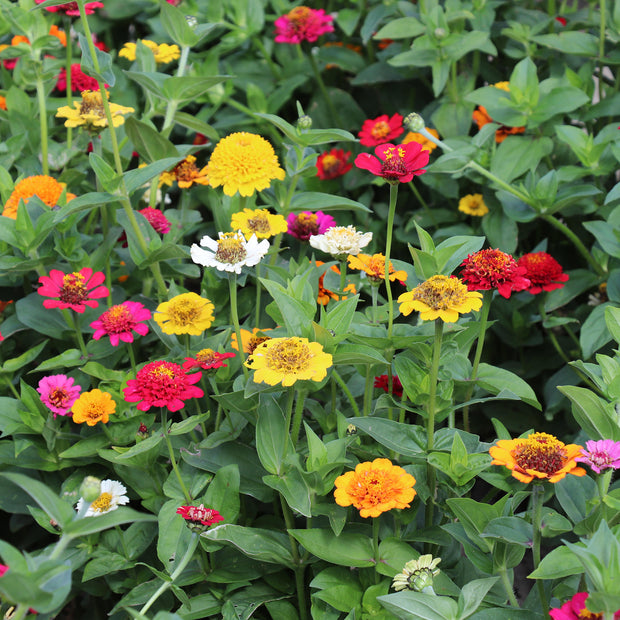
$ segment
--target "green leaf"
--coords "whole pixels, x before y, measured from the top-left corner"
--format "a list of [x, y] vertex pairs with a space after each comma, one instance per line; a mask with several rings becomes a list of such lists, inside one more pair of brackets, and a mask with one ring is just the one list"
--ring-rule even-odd
[[425, 430], [418, 426], [397, 422], [382, 418], [376, 418], [362, 417], [360, 418], [349, 418], [346, 420], [348, 424], [352, 424], [372, 437], [382, 445], [405, 457], [421, 457], [424, 451], [426, 444], [426, 434]]
[[227, 75], [215, 75], [217, 76], [193, 77], [170, 77], [164, 81], [163, 88], [163, 94], [168, 101], [185, 102], [197, 99], [206, 93], [210, 88], [231, 77]]
[[595, 307], [583, 323], [580, 333], [579, 338], [582, 351], [582, 356], [584, 360], [589, 359], [595, 352], [606, 344], [611, 341], [612, 337], [605, 320], [607, 308], [610, 304], [604, 303]]
[[449, 597], [433, 595], [410, 591], [403, 591], [376, 598], [383, 607], [395, 615], [400, 620], [453, 620], [459, 617], [457, 612], [458, 608], [457, 603]]
[[188, 23], [185, 16], [185, 12], [178, 8], [169, 4], [163, 0], [160, 0], [160, 17], [162, 25], [172, 40], [181, 47], [192, 47], [197, 44], [200, 38]]
[[157, 555], [161, 563], [169, 575], [173, 572], [175, 567], [183, 557], [192, 537], [192, 533], [187, 526], [187, 522], [176, 512], [182, 502], [175, 499], [171, 499], [162, 506], [157, 517], [158, 526]]
[[311, 304], [293, 297], [278, 283], [269, 279], [260, 278], [260, 281], [267, 290], [273, 299], [290, 336], [298, 336], [305, 333], [316, 312], [315, 304]]
[[606, 325], [614, 340], [618, 343], [620, 343], [620, 309], [613, 306], [607, 306], [605, 310], [605, 321]]
[[204, 413], [206, 414], [193, 415], [177, 423], [173, 423], [168, 430], [168, 434], [172, 436], [177, 435], [183, 435], [191, 432], [201, 423], [205, 421], [210, 417], [210, 413]]
[[458, 605], [459, 620], [464, 620], [472, 615], [479, 607], [489, 591], [499, 579], [498, 577], [492, 577], [490, 578], [473, 580], [465, 584], [459, 596]]
[[584, 569], [578, 558], [571, 550], [564, 546], [554, 549], [544, 556], [537, 569], [527, 576], [531, 579], [557, 579], [569, 576], [583, 573]]
[[297, 192], [292, 200], [290, 207], [290, 211], [315, 211], [319, 210], [326, 211], [340, 211], [338, 210], [365, 212], [372, 212], [365, 205], [350, 199], [337, 195], [318, 192]]
[[[96, 175], [99, 182], [104, 190], [111, 193], [115, 192], [118, 188], [120, 184], [120, 177], [112, 167], [100, 156], [93, 152], [89, 153], [89, 163]], [[131, 116], [128, 120], [128, 121], [133, 120]]]
[[513, 373], [507, 370], [489, 365], [485, 363], [480, 363], [476, 379], [476, 383], [483, 388], [491, 393], [496, 395], [505, 390], [512, 392], [524, 402], [539, 410], [543, 409], [542, 408], [532, 388], [522, 379]]
[[325, 314], [321, 324], [326, 329], [332, 330], [337, 335], [347, 333], [353, 320], [359, 299], [359, 294], [333, 303], [329, 311]]
[[2, 364], [1, 371], [12, 374], [35, 360], [49, 341], [45, 340], [40, 343], [19, 356], [15, 358], [8, 359]]
[[508, 136], [498, 147], [493, 157], [491, 165], [491, 172], [508, 183], [519, 177], [528, 171], [535, 170], [540, 160], [551, 153], [553, 149], [553, 141], [547, 137], [513, 136]]
[[558, 390], [571, 400], [573, 416], [579, 425], [591, 439], [596, 440], [607, 439], [620, 440], [620, 428], [613, 405], [603, 400], [589, 389], [576, 386], [558, 386]]
[[532, 36], [531, 40], [536, 43], [560, 51], [564, 54], [596, 57], [598, 54], [598, 38], [591, 34], [585, 32], [575, 31], [567, 31], [556, 34], [548, 34]]
[[292, 443], [282, 410], [275, 399], [269, 396], [261, 398], [260, 411], [256, 424], [256, 450], [262, 465], [269, 473], [281, 475], [283, 469], [283, 464], [287, 454], [295, 452]]
[[333, 365], [364, 364], [374, 364], [389, 365], [386, 359], [373, 347], [362, 345], [339, 345], [333, 357]]
[[95, 71], [95, 62], [91, 54], [88, 39], [82, 33], [78, 33], [79, 45], [82, 53], [81, 60], [81, 68], [84, 73], [107, 84], [112, 88], [115, 84], [116, 80], [112, 67], [112, 59], [111, 55], [95, 47], [95, 54], [99, 68], [99, 72]]
[[113, 511], [96, 517], [86, 517], [72, 521], [64, 528], [63, 533], [73, 538], [88, 535], [126, 523], [147, 522], [153, 522], [157, 520], [154, 515], [137, 511], [130, 508], [122, 506]]
[[275, 490], [282, 495], [290, 507], [295, 511], [307, 517], [312, 517], [311, 506], [311, 499], [313, 492], [309, 487], [301, 473], [296, 467], [290, 467], [283, 473], [277, 476], [273, 475], [264, 476], [263, 481], [266, 485]]
[[404, 17], [390, 20], [389, 23], [379, 29], [373, 36], [373, 40], [391, 39], [395, 40], [402, 39], [414, 38], [424, 33], [426, 29], [423, 23], [413, 17]]
[[152, 163], [165, 158], [176, 158], [178, 161], [179, 154], [177, 148], [166, 138], [158, 131], [148, 124], [138, 120], [134, 117], [130, 117], [126, 119], [124, 126], [127, 134], [135, 149], [146, 162]]
[[375, 564], [371, 538], [360, 534], [344, 532], [337, 537], [331, 529], [312, 528], [314, 529], [293, 529], [288, 531], [296, 540], [312, 554], [332, 564], [354, 567], [373, 567]]
[[527, 548], [531, 547], [533, 539], [533, 531], [532, 524], [527, 522], [523, 519], [515, 516], [506, 516], [493, 519], [489, 522], [480, 534], [481, 537], [501, 540], [507, 543], [520, 545]]
[[217, 508], [218, 512], [223, 516], [226, 523], [234, 523], [238, 516], [240, 509], [240, 498], [239, 494], [240, 480], [239, 468], [235, 463], [230, 465], [220, 468], [210, 482], [204, 497], [204, 506]]
[[83, 440], [81, 440], [59, 454], [61, 458], [68, 459], [95, 456], [98, 452], [98, 450], [109, 445], [109, 439], [104, 435], [97, 435]]

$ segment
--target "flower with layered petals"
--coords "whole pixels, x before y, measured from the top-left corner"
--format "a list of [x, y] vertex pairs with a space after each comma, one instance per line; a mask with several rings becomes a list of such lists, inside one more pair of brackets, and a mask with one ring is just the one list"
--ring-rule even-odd
[[376, 146], [390, 142], [399, 136], [404, 132], [403, 121], [403, 116], [397, 113], [390, 117], [386, 114], [381, 115], [377, 118], [364, 121], [362, 128], [358, 135], [360, 139], [360, 144], [364, 146]]
[[224, 195], [233, 196], [238, 192], [242, 196], [251, 196], [256, 191], [261, 191], [269, 187], [274, 179], [283, 180], [286, 172], [280, 167], [278, 158], [271, 144], [261, 136], [246, 132], [238, 132], [229, 135], [218, 142], [213, 151], [207, 167], [207, 172], [211, 186], [216, 187], [223, 186]]
[[166, 234], [170, 232], [171, 224], [167, 217], [158, 209], [149, 206], [139, 210], [139, 211], [148, 221], [154, 229], [154, 230], [160, 234]]
[[399, 466], [394, 466], [388, 458], [378, 458], [371, 462], [364, 462], [357, 465], [354, 471], [347, 472], [335, 480], [336, 489], [334, 493], [336, 503], [344, 507], [352, 505], [360, 511], [360, 516], [364, 518], [371, 517], [377, 517], [382, 513], [396, 508], [401, 509], [410, 507], [410, 503], [416, 495], [414, 488], [416, 479]]
[[430, 588], [429, 593], [433, 593], [432, 587], [433, 583], [433, 578], [438, 575], [440, 571], [436, 566], [441, 562], [441, 558], [433, 558], [431, 554], [422, 555], [416, 560], [412, 560], [406, 563], [402, 572], [397, 575], [393, 578], [392, 586], [395, 591], [408, 590], [419, 592], [424, 592], [426, 588]]
[[200, 169], [195, 165], [196, 157], [192, 155], [187, 155], [184, 159], [175, 166], [172, 172], [180, 188], [189, 188], [195, 183], [201, 185], [209, 185], [209, 179], [207, 173], [207, 166]]
[[461, 314], [479, 310], [482, 305], [482, 296], [479, 292], [467, 290], [467, 286], [458, 278], [441, 275], [436, 275], [423, 282], [411, 291], [401, 294], [398, 299], [400, 312], [406, 316], [415, 310], [420, 312], [420, 319], [425, 320], [434, 320], [439, 318], [445, 322], [456, 322]]
[[[423, 150], [427, 150], [430, 152], [437, 148], [437, 144], [429, 139], [425, 135], [415, 132], [410, 132], [402, 139], [402, 144], [406, 144], [413, 141], [419, 143], [422, 147]], [[427, 128], [427, 131], [437, 139], [439, 139], [439, 135], [437, 131], [431, 128]]]
[[[95, 91], [98, 89], [98, 83], [96, 79], [87, 75], [81, 71], [81, 63], [73, 63], [71, 66], [71, 92], [81, 92], [86, 90]], [[56, 89], [62, 92], [65, 92], [67, 87], [67, 75], [66, 68], [62, 67], [60, 71], [56, 85]]]
[[352, 169], [352, 164], [347, 161], [351, 155], [351, 151], [346, 152], [342, 149], [332, 148], [331, 150], [326, 151], [319, 155], [316, 162], [317, 172], [317, 176], [322, 180], [329, 180], [337, 178], [344, 175]]
[[[589, 611], [586, 606], [586, 601], [589, 595], [587, 592], [578, 592], [568, 601], [559, 608], [554, 608], [549, 611], [549, 616], [555, 620], [603, 620], [603, 614], [595, 613]], [[620, 620], [620, 609], [613, 616], [614, 620]]]
[[325, 233], [311, 236], [309, 240], [310, 245], [339, 259], [342, 259], [350, 255], [354, 256], [360, 253], [362, 248], [369, 244], [372, 239], [372, 232], [365, 233], [359, 232], [351, 225], [349, 226], [337, 226], [329, 228]]
[[94, 272], [91, 268], [86, 267], [77, 272], [66, 274], [59, 270], [52, 269], [49, 276], [40, 276], [38, 281], [41, 285], [37, 292], [42, 296], [54, 298], [43, 300], [43, 306], [48, 309], [54, 308], [71, 309], [79, 313], [84, 313], [86, 306], [93, 308], [97, 307], [98, 303], [95, 299], [106, 297], [109, 293], [108, 287], [101, 285], [105, 280], [105, 274], [101, 272]]
[[512, 293], [527, 289], [530, 285], [530, 281], [525, 276], [526, 271], [524, 267], [519, 266], [512, 256], [497, 249], [484, 249], [469, 255], [461, 264], [462, 269], [460, 277], [470, 291], [491, 290], [496, 289], [501, 296], [508, 299]]
[[323, 9], [312, 9], [306, 6], [299, 6], [294, 8], [286, 14], [276, 19], [274, 23], [276, 30], [275, 43], [299, 44], [303, 41], [315, 42], [322, 34], [334, 31], [333, 23], [333, 17], [325, 13]]
[[489, 210], [483, 199], [482, 194], [468, 194], [459, 199], [458, 210], [471, 216], [481, 217], [488, 213]]
[[580, 462], [589, 465], [592, 470], [598, 474], [605, 469], [620, 469], [620, 442], [615, 442], [609, 439], [594, 441], [590, 440], [586, 441], [586, 449], [581, 449], [581, 456], [575, 458], [575, 462]]
[[240, 274], [243, 266], [253, 266], [259, 263], [268, 251], [270, 246], [268, 240], [264, 239], [259, 242], [255, 234], [247, 241], [241, 231], [227, 233], [219, 232], [219, 239], [215, 240], [208, 236], [202, 238], [199, 245], [193, 244], [190, 249], [190, 254], [193, 262], [208, 267], [214, 267], [220, 271], [232, 272]]
[[89, 426], [94, 426], [100, 421], [106, 424], [109, 420], [109, 415], [115, 413], [116, 405], [110, 393], [102, 391], [98, 389], [94, 389], [87, 392], [82, 393], [72, 406], [73, 422], [80, 424], [85, 422]]
[[37, 392], [39, 392], [42, 403], [52, 412], [54, 419], [57, 415], [64, 416], [69, 415], [72, 407], [79, 395], [82, 387], [74, 384], [74, 379], [63, 374], [44, 376], [38, 383]]
[[[374, 378], [374, 387], [382, 389], [387, 393], [389, 393], [389, 379], [387, 374], [383, 374]], [[403, 397], [403, 387], [401, 381], [397, 375], [392, 375], [392, 395], [398, 398]]]
[[[373, 284], [377, 284], [385, 280], [385, 256], [382, 254], [367, 255], [361, 253], [356, 256], [352, 255], [348, 257], [348, 264], [350, 268], [365, 272], [369, 279]], [[389, 278], [391, 282], [397, 280], [403, 283], [407, 280], [407, 273], [402, 270], [396, 271], [390, 260], [389, 267]]]
[[[324, 280], [327, 272], [325, 271], [319, 276], [318, 283], [317, 303], [326, 306], [332, 299], [336, 301], [340, 299], [346, 299], [347, 295], [340, 296], [324, 286]], [[344, 287], [344, 291], [355, 295], [357, 291], [354, 284], [350, 283]], [[337, 265], [333, 265], [329, 268], [339, 276], [341, 272]], [[323, 266], [324, 262], [317, 260], [315, 263], [317, 267]]]
[[494, 465], [503, 465], [512, 471], [512, 476], [521, 482], [528, 483], [535, 479], [549, 480], [554, 483], [562, 479], [568, 474], [582, 476], [586, 475], [586, 470], [576, 465], [576, 458], [581, 455], [582, 446], [574, 444], [566, 445], [551, 434], [537, 432], [529, 434], [527, 438], [520, 438], [509, 440], [498, 440], [495, 446], [491, 447], [489, 451]]
[[[121, 505], [129, 504], [129, 499], [126, 494], [127, 490], [124, 485], [117, 481], [107, 479], [101, 481], [99, 497], [91, 502], [83, 517], [100, 516], [117, 509]], [[77, 513], [80, 513], [87, 502], [81, 497], [76, 506]]]
[[[21, 199], [26, 204], [30, 198], [36, 196], [51, 209], [57, 205], [66, 186], [50, 176], [46, 175], [37, 175], [27, 177], [16, 183], [13, 191], [4, 206], [2, 215], [16, 220], [18, 207]], [[68, 202], [75, 197], [74, 194], [66, 193], [64, 202]]]
[[336, 226], [336, 221], [332, 216], [321, 211], [314, 212], [304, 211], [298, 214], [290, 213], [287, 218], [288, 229], [287, 233], [299, 239], [307, 242], [311, 236], [323, 234], [330, 228]]
[[214, 306], [209, 299], [204, 298], [193, 292], [179, 294], [168, 301], [159, 304], [154, 315], [155, 320], [165, 334], [179, 334], [200, 335], [211, 326], [214, 318], [213, 313]]
[[[104, 109], [101, 91], [96, 91], [86, 90], [81, 93], [82, 100], [73, 102], [74, 108], [67, 106], [62, 106], [57, 109], [56, 117], [68, 119], [64, 122], [65, 127], [78, 127], [83, 126], [90, 131], [97, 132], [108, 126], [108, 120]], [[113, 103], [109, 103], [114, 128], [122, 125], [125, 121], [124, 115], [134, 112], [134, 108]]]
[[136, 408], [141, 411], [147, 411], [152, 407], [167, 407], [172, 413], [181, 409], [185, 406], [185, 400], [192, 398], [201, 398], [204, 394], [203, 390], [193, 385], [200, 381], [203, 373], [199, 372], [187, 375], [180, 365], [161, 360], [149, 363], [139, 370], [135, 380], [128, 380], [127, 387], [123, 390], [125, 401], [130, 402], [137, 402]]
[[362, 153], [357, 156], [354, 163], [359, 168], [370, 171], [374, 175], [384, 177], [390, 184], [405, 183], [411, 181], [414, 176], [418, 176], [427, 172], [423, 168], [429, 162], [429, 151], [425, 150], [418, 142], [411, 142], [401, 145], [383, 144], [376, 147], [375, 152], [376, 157], [368, 153]]
[[186, 372], [194, 368], [200, 368], [204, 370], [215, 370], [221, 367], [227, 367], [227, 364], [222, 361], [229, 358], [235, 357], [235, 353], [219, 353], [210, 348], [206, 348], [199, 351], [194, 358], [190, 357], [186, 357], [182, 367]]
[[[263, 329], [255, 327], [252, 331], [240, 329], [240, 333], [242, 342], [242, 348], [244, 353], [251, 355], [257, 346], [270, 339], [271, 338], [264, 333], [273, 329], [269, 328], [265, 328]], [[237, 337], [234, 332], [231, 336], [231, 347], [238, 351], [239, 349], [237, 342]]]
[[232, 214], [231, 221], [231, 228], [234, 230], [240, 230], [248, 241], [254, 234], [259, 239], [266, 239], [288, 231], [288, 225], [286, 219], [281, 214], [272, 214], [266, 209], [253, 209], [245, 208], [243, 211]]
[[525, 268], [526, 271], [525, 276], [532, 282], [527, 291], [532, 294], [537, 294], [542, 292], [555, 290], [563, 287], [565, 282], [569, 280], [569, 276], [563, 272], [561, 265], [551, 256], [545, 252], [542, 251], [538, 252], [524, 254], [518, 261], [519, 266]]
[[135, 340], [132, 332], [143, 336], [148, 333], [148, 326], [144, 321], [151, 319], [151, 312], [139, 302], [127, 301], [120, 304], [115, 305], [103, 312], [99, 318], [89, 325], [96, 331], [93, 335], [93, 340], [98, 340], [105, 336], [109, 336], [111, 346], [118, 346], [120, 342], [131, 343]]
[[[179, 59], [181, 54], [180, 49], [176, 44], [171, 45], [163, 43], [159, 44], [147, 39], [142, 39], [141, 42], [153, 53], [156, 64], [165, 64], [175, 60]], [[133, 42], [126, 42], [118, 53], [118, 57], [123, 57], [131, 61], [135, 61], [136, 57], [136, 53], [137, 43]]]
[[324, 352], [321, 344], [316, 342], [309, 342], [307, 338], [294, 337], [272, 338], [259, 345], [245, 363], [247, 367], [255, 371], [253, 379], [255, 383], [264, 382], [271, 386], [281, 383], [283, 387], [292, 386], [297, 380], [311, 380], [319, 383], [326, 377], [327, 369], [332, 366], [332, 356]]
[[182, 506], [177, 509], [176, 513], [182, 516], [187, 522], [188, 527], [193, 531], [197, 533], [202, 533], [206, 528], [224, 520], [224, 518], [217, 510], [206, 508], [203, 503], [198, 506]]
[[[79, 16], [80, 14], [77, 2], [69, 2], [61, 5], [45, 7], [48, 12], [59, 12], [64, 13], [68, 16]], [[87, 15], [93, 14], [97, 8], [104, 8], [104, 2], [96, 1], [85, 2], [84, 8]], [[35, 0], [37, 4], [40, 4], [46, 0]]]

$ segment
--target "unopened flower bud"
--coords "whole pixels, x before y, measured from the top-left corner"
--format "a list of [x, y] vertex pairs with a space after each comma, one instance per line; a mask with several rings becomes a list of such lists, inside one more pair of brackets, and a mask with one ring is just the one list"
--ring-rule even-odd
[[440, 571], [436, 568], [442, 559], [438, 558], [433, 559], [431, 554], [419, 556], [418, 560], [413, 560], [406, 563], [402, 572], [395, 576], [393, 580], [392, 587], [397, 591], [408, 589], [419, 592], [424, 592], [430, 594], [434, 594], [433, 585], [434, 578]]
[[91, 503], [97, 499], [100, 495], [101, 491], [101, 480], [92, 476], [88, 476], [84, 478], [79, 490], [80, 495], [86, 503]]
[[441, 40], [441, 39], [445, 38], [447, 34], [445, 29], [440, 27], [439, 27], [434, 30], [434, 34], [436, 38]]
[[404, 121], [404, 125], [409, 128], [413, 132], [418, 132], [425, 128], [425, 123], [423, 118], [419, 114], [415, 113], [411, 113], [405, 117]]
[[300, 116], [297, 122], [297, 127], [302, 130], [306, 130], [311, 129], [312, 125], [312, 118], [307, 115], [302, 115], [304, 116]]

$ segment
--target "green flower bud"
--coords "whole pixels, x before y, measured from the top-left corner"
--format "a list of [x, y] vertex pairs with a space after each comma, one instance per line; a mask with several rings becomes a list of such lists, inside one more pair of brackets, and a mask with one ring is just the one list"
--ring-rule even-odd
[[302, 130], [307, 130], [311, 129], [312, 125], [312, 118], [306, 115], [302, 115], [304, 116], [300, 116], [297, 122], [297, 127]]
[[413, 560], [406, 563], [402, 572], [395, 576], [392, 583], [392, 587], [397, 591], [408, 589], [419, 592], [424, 592], [430, 594], [434, 594], [433, 585], [434, 578], [440, 571], [436, 568], [442, 559], [438, 558], [433, 559], [431, 554], [419, 556], [418, 560]]
[[100, 495], [101, 491], [101, 480], [92, 476], [88, 476], [84, 478], [79, 490], [80, 495], [86, 503], [91, 503], [97, 499]]
[[415, 113], [411, 113], [405, 117], [404, 121], [404, 125], [409, 128], [410, 131], [415, 132], [419, 132], [425, 128], [425, 123], [423, 118], [419, 114]]

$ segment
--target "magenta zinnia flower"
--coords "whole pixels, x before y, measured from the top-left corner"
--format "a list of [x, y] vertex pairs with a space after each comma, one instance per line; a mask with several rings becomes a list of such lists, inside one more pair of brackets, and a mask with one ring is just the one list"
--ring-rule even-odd
[[98, 304], [94, 299], [105, 297], [110, 293], [106, 286], [100, 286], [105, 280], [105, 274], [101, 272], [95, 272], [90, 268], [86, 267], [77, 272], [66, 274], [59, 270], [51, 270], [49, 276], [40, 276], [38, 281], [41, 285], [37, 292], [42, 296], [56, 298], [43, 300], [43, 306], [48, 309], [54, 308], [71, 309], [79, 313], [84, 313], [86, 305], [94, 309]]
[[415, 141], [400, 145], [388, 144], [381, 144], [375, 148], [375, 156], [367, 153], [358, 154], [354, 163], [359, 168], [368, 170], [375, 175], [383, 177], [391, 184], [409, 182], [415, 177], [426, 172], [423, 168], [429, 162], [429, 151], [421, 147], [423, 146]]
[[[50, 12], [62, 12], [69, 16], [79, 16], [80, 14], [77, 2], [69, 2], [61, 5], [46, 7], [46, 10]], [[97, 1], [93, 1], [91, 2], [86, 2], [84, 7], [87, 15], [94, 13], [95, 9], [104, 7], [103, 2]], [[46, 0], [36, 0], [37, 5], [42, 3]]]
[[54, 418], [58, 415], [64, 416], [69, 414], [73, 405], [77, 399], [81, 390], [81, 386], [74, 384], [74, 379], [62, 374], [43, 377], [39, 382], [37, 390], [44, 405], [52, 411]]
[[149, 332], [148, 327], [144, 321], [151, 319], [151, 312], [140, 303], [131, 301], [127, 301], [114, 306], [102, 313], [99, 319], [89, 324], [95, 331], [93, 339], [98, 340], [107, 334], [110, 338], [110, 344], [113, 346], [118, 346], [120, 341], [128, 343], [133, 342], [134, 338], [132, 331], [143, 336]]
[[595, 441], [586, 441], [586, 449], [582, 448], [581, 453], [583, 456], [575, 458], [575, 461], [584, 463], [590, 466], [592, 470], [598, 474], [601, 470], [611, 468], [615, 470], [620, 468], [620, 442], [615, 442], [609, 439]]
[[306, 242], [311, 236], [322, 234], [330, 228], [336, 226], [336, 220], [331, 216], [320, 211], [314, 212], [304, 211], [298, 214], [292, 213], [287, 216], [288, 234]]
[[126, 402], [138, 402], [137, 407], [140, 411], [147, 411], [152, 407], [166, 407], [172, 412], [178, 411], [185, 406], [185, 399], [203, 397], [204, 391], [193, 385], [201, 380], [202, 372], [187, 375], [180, 365], [164, 361], [155, 361], [146, 365], [138, 372], [135, 380], [129, 380], [127, 386], [123, 391]]
[[280, 43], [297, 44], [304, 41], [314, 42], [323, 34], [335, 31], [332, 24], [333, 20], [332, 15], [327, 15], [323, 9], [316, 10], [305, 6], [298, 6], [293, 9], [287, 14], [276, 19], [274, 23], [276, 30], [275, 42]]
[[205, 508], [203, 504], [198, 505], [200, 506], [182, 506], [177, 509], [176, 513], [181, 515], [183, 518], [196, 524], [201, 524], [205, 526], [210, 526], [216, 523], [223, 521], [224, 517], [216, 510]]
[[[560, 608], [550, 609], [549, 616], [555, 620], [583, 620], [588, 619], [595, 620], [598, 618], [602, 618], [602, 614], [595, 614], [587, 610], [586, 605], [586, 600], [589, 595], [587, 592], [578, 592]], [[620, 610], [614, 613], [614, 620], [620, 619]]]
[[222, 361], [229, 358], [235, 357], [235, 353], [220, 353], [208, 348], [205, 348], [198, 352], [194, 358], [190, 357], [186, 357], [182, 367], [186, 371], [196, 368], [200, 368], [204, 370], [214, 370], [228, 365]]
[[518, 265], [517, 261], [509, 254], [503, 252], [498, 249], [484, 249], [469, 255], [461, 264], [462, 270], [460, 277], [470, 291], [491, 290], [496, 289], [501, 296], [508, 299], [512, 293], [527, 289], [530, 285], [530, 280], [525, 277], [526, 269]]
[[161, 211], [155, 208], [149, 206], [138, 211], [143, 215], [144, 215], [156, 232], [160, 234], [167, 234], [171, 228], [171, 223]]

